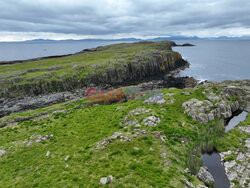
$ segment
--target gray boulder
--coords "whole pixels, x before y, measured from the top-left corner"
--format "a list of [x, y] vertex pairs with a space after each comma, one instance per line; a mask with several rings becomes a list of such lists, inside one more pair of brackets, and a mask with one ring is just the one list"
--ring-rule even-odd
[[205, 185], [210, 186], [212, 186], [214, 184], [214, 180], [213, 176], [209, 173], [207, 167], [203, 166], [204, 167], [201, 167], [197, 175], [198, 179], [205, 183]]

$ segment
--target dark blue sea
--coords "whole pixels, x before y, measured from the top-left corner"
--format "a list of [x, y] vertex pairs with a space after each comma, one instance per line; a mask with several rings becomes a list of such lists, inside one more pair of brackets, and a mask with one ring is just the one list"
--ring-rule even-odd
[[[179, 74], [182, 76], [192, 76], [199, 80], [203, 80], [218, 81], [229, 80], [250, 79], [250, 40], [195, 40], [191, 41], [187, 40], [183, 41], [174, 41], [179, 44], [188, 43], [196, 45], [192, 47], [175, 47], [172, 49], [179, 52], [182, 54], [183, 58], [190, 62], [191, 66]], [[39, 57], [68, 54], [75, 53], [87, 48], [91, 48], [116, 43], [125, 42], [127, 41], [53, 41], [41, 42], [20, 42], [0, 43], [0, 61], [21, 60]]]
[[184, 58], [191, 64], [190, 68], [185, 70], [180, 73], [181, 76], [191, 76], [199, 80], [220, 81], [227, 80], [231, 80], [250, 79], [250, 40], [200, 40], [188, 41], [176, 41], [174, 42], [182, 44], [185, 43], [190, 43], [196, 45], [192, 47], [174, 47], [174, 50], [180, 52]]

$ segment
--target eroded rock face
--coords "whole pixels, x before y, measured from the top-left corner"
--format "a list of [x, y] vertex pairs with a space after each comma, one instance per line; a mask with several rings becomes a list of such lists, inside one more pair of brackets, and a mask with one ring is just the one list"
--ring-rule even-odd
[[212, 186], [214, 184], [214, 180], [213, 176], [209, 173], [207, 167], [203, 166], [204, 167], [201, 167], [197, 175], [198, 178], [208, 186]]

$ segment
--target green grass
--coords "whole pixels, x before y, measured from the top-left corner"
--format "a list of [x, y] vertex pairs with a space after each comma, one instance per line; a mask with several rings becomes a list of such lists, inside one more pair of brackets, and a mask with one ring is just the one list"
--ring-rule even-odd
[[[247, 139], [247, 134], [235, 129], [224, 135], [224, 128], [220, 120], [216, 120], [210, 123], [203, 125], [186, 115], [181, 107], [182, 103], [192, 98], [196, 98], [204, 101], [206, 97], [202, 92], [205, 87], [201, 87], [189, 91], [190, 95], [184, 95], [180, 89], [162, 89], [163, 94], [173, 93], [174, 103], [166, 105], [149, 105], [143, 104], [143, 100], [131, 100], [127, 102], [109, 105], [86, 106], [86, 99], [67, 105], [63, 103], [40, 109], [18, 113], [0, 119], [10, 121], [18, 117], [35, 116], [33, 119], [0, 129], [0, 149], [8, 150], [8, 153], [0, 157], [0, 187], [101, 187], [100, 178], [113, 175], [115, 179], [111, 187], [185, 187], [180, 178], [184, 178], [196, 185], [201, 183], [194, 175], [186, 174], [183, 170], [188, 167], [195, 172], [201, 163], [201, 150], [209, 150], [214, 147], [221, 152], [234, 148], [241, 148], [240, 141]], [[163, 142], [149, 134], [140, 136], [130, 142], [121, 142], [117, 140], [108, 145], [105, 150], [94, 149], [98, 142], [110, 136], [116, 131], [130, 132], [132, 128], [126, 130], [119, 124], [130, 111], [139, 107], [150, 108], [150, 113], [136, 116], [139, 120], [151, 115], [159, 117], [162, 121], [155, 127], [141, 127], [146, 130], [162, 132], [167, 142]], [[28, 148], [21, 141], [27, 140], [33, 134], [48, 135], [53, 133], [54, 137], [41, 143], [35, 143]], [[52, 111], [41, 120], [35, 115], [47, 111]], [[250, 122], [249, 115], [246, 121], [240, 124], [246, 127]], [[166, 158], [161, 157], [161, 153], [166, 153]], [[46, 152], [50, 150], [50, 155], [46, 158]], [[65, 157], [69, 155], [69, 159], [65, 162]], [[140, 149], [138, 151], [134, 150], [134, 146]], [[182, 127], [182, 122], [186, 123]], [[195, 160], [192, 155], [196, 156]]]
[[[8, 127], [0, 129], [0, 137], [2, 149], [8, 149], [10, 152], [0, 158], [0, 163], [1, 167], [0, 172], [1, 178], [0, 185], [4, 187], [16, 187], [35, 186], [41, 187], [48, 186], [61, 186], [68, 185], [73, 187], [80, 185], [92, 187], [100, 187], [99, 179], [108, 175], [113, 175], [116, 180], [114, 184], [115, 187], [132, 187], [136, 186], [145, 187], [179, 187], [183, 185], [179, 177], [183, 177], [188, 176], [182, 172], [186, 165], [186, 154], [189, 143], [182, 144], [182, 139], [195, 140], [198, 133], [192, 127], [201, 125], [194, 121], [182, 112], [181, 103], [193, 97], [200, 98], [204, 98], [201, 93], [202, 89], [192, 90], [192, 96], [186, 96], [182, 94], [182, 90], [176, 89], [168, 90], [167, 88], [163, 93], [174, 92], [175, 103], [167, 105], [144, 105], [142, 100], [134, 100], [124, 103], [109, 105], [101, 105], [76, 109], [73, 108], [86, 102], [83, 100], [67, 106], [60, 104], [43, 109], [39, 109], [11, 115], [4, 119], [12, 119], [18, 117], [30, 116], [47, 110], [51, 110], [56, 107], [63, 107], [62, 112], [55, 112], [42, 121], [32, 120], [21, 122], [13, 127]], [[125, 130], [119, 124], [129, 111], [141, 106], [152, 109], [151, 114], [155, 115], [161, 118], [161, 123], [155, 127], [143, 127], [144, 129], [154, 131], [162, 131], [167, 139], [166, 143], [161, 142], [150, 135], [146, 135], [138, 138], [130, 142], [122, 142], [116, 141], [108, 146], [105, 150], [93, 150], [93, 147], [101, 140], [111, 135], [115, 132]], [[53, 138], [42, 143], [36, 143], [32, 146], [28, 147], [21, 143], [14, 145], [10, 143], [27, 140], [26, 139], [35, 134], [43, 135], [54, 134]], [[189, 178], [195, 183], [201, 183], [191, 175]], [[167, 154], [166, 158], [160, 157], [163, 152]], [[46, 158], [47, 151], [50, 151], [50, 157]], [[64, 159], [69, 154], [69, 160], [65, 162]], [[181, 125], [184, 120], [186, 124], [183, 128]], [[138, 147], [139, 151], [133, 150], [133, 147]], [[124, 107], [119, 110], [115, 109], [120, 106]], [[66, 169], [66, 163], [70, 166]], [[149, 150], [153, 147], [154, 151]], [[164, 107], [165, 111], [161, 110]]]

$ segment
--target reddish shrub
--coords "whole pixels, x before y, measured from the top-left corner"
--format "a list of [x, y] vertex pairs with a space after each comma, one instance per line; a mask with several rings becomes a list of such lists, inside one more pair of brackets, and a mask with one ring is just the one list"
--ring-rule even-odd
[[89, 89], [89, 92], [87, 96], [87, 100], [89, 100], [93, 101], [97, 104], [111, 104], [117, 102], [122, 101], [126, 99], [126, 93], [124, 91], [120, 90], [111, 90], [105, 93], [101, 92], [98, 92], [98, 94], [93, 95], [93, 92], [95, 91], [96, 94], [96, 90], [92, 90], [90, 91]]

